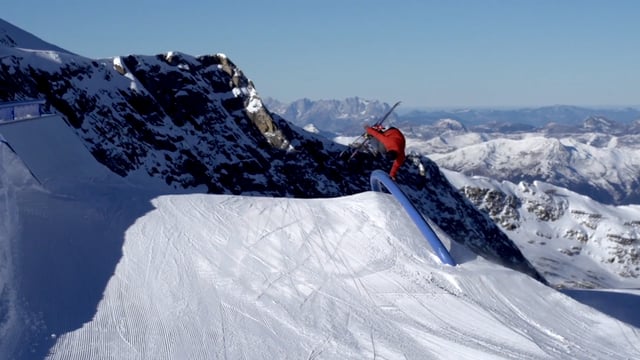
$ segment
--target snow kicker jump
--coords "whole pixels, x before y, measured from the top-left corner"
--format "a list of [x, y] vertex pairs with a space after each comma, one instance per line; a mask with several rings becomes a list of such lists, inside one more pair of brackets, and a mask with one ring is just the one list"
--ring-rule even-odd
[[387, 173], [381, 170], [376, 170], [371, 173], [370, 181], [372, 191], [382, 192], [382, 185], [398, 200], [429, 243], [433, 250], [443, 263], [453, 266], [457, 265], [446, 248], [430, 226], [396, 183], [391, 179]]

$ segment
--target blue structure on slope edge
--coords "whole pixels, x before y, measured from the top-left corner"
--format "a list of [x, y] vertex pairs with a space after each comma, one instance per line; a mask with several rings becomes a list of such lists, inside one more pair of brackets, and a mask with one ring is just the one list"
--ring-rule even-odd
[[387, 190], [399, 201], [424, 236], [429, 242], [433, 250], [444, 264], [456, 266], [455, 262], [448, 251], [433, 230], [403, 192], [393, 180], [389, 177], [387, 173], [381, 170], [376, 170], [371, 173], [370, 181], [372, 191], [382, 192], [381, 185], [384, 185]]
[[47, 111], [46, 100], [24, 100], [22, 101], [4, 102], [0, 102], [0, 125], [4, 122], [9, 122], [41, 117], [44, 115], [52, 115]]

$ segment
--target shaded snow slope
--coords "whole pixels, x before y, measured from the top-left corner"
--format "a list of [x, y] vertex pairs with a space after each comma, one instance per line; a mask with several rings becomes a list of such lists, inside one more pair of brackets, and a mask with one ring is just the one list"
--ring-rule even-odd
[[640, 357], [638, 330], [581, 304], [527, 276], [465, 254], [460, 267], [441, 266], [418, 231], [390, 195], [369, 192], [335, 199], [312, 200], [214, 195], [178, 195], [153, 198], [153, 210], [139, 217], [125, 232], [122, 253], [92, 319], [75, 331], [54, 335], [58, 338], [50, 359], [205, 358], [355, 358], [479, 359], [483, 358], [532, 359], [617, 359]]
[[109, 180], [114, 182], [118, 177], [107, 168], [96, 161], [73, 130], [58, 115], [13, 122], [0, 125], [0, 133], [10, 145], [33, 175], [43, 186], [52, 191], [59, 192], [68, 192], [76, 187], [77, 182], [93, 182]]
[[[125, 177], [119, 176], [97, 161], [88, 150], [85, 144], [67, 124], [63, 118], [55, 115], [7, 123], [0, 123], [0, 135], [18, 157], [20, 165], [29, 175], [36, 182], [49, 192], [59, 194], [72, 194], [76, 197], [83, 186], [88, 185], [94, 191], [96, 186], [126, 186], [130, 187], [135, 183], [138, 187], [168, 190], [166, 185], [159, 179], [151, 177], [141, 171], [133, 171]], [[15, 166], [8, 165], [7, 170], [16, 171]], [[178, 189], [171, 192], [179, 192]], [[205, 191], [204, 187], [199, 190]]]
[[19, 297], [17, 287], [15, 261], [12, 251], [12, 243], [18, 234], [18, 208], [16, 200], [16, 188], [34, 187], [38, 186], [24, 166], [18, 166], [22, 163], [18, 157], [4, 142], [0, 141], [0, 354], [9, 354], [13, 352], [13, 345], [17, 342], [22, 324], [20, 313]]
[[152, 207], [149, 202], [151, 194], [176, 192], [154, 179], [133, 174], [124, 179], [111, 172], [93, 158], [79, 139], [60, 117], [50, 116], [45, 118], [35, 119], [0, 125], [0, 235], [0, 353], [11, 359], [32, 359], [44, 356], [55, 339], [50, 337], [50, 333], [70, 331], [90, 320], [119, 258], [126, 228]]
[[17, 27], [1, 19], [0, 20], [0, 45], [4, 46], [21, 48], [53, 51], [58, 52], [70, 53], [70, 52], [47, 42], [37, 37], [32, 34]]

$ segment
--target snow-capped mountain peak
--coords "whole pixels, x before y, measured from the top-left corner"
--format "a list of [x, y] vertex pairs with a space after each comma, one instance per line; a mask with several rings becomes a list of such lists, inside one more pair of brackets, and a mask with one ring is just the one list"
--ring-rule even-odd
[[442, 119], [437, 122], [434, 126], [440, 130], [441, 131], [452, 131], [463, 132], [467, 131], [466, 127], [459, 121], [452, 119], [446, 118], [448, 119]]
[[603, 116], [591, 116], [584, 121], [583, 126], [587, 131], [595, 132], [599, 132], [611, 134], [615, 134], [623, 131], [623, 127], [619, 124]]

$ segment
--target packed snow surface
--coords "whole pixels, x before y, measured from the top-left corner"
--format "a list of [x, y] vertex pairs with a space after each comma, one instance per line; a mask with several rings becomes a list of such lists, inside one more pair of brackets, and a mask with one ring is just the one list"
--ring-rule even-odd
[[272, 359], [277, 358], [363, 358], [480, 359], [495, 358], [518, 359], [632, 358], [640, 355], [639, 330], [609, 317], [523, 275], [466, 254], [457, 268], [440, 264], [417, 229], [390, 195], [369, 192], [336, 199], [311, 200], [193, 194], [159, 196], [152, 200], [153, 209], [137, 219], [126, 231], [122, 254], [93, 318], [79, 329], [61, 335], [52, 350], [51, 359], [111, 358], [115, 359], [224, 358]]

